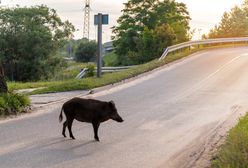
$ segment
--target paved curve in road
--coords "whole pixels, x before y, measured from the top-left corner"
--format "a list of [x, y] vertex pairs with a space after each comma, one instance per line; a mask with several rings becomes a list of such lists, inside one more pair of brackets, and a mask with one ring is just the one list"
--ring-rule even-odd
[[74, 122], [73, 131], [76, 140], [64, 139], [61, 134], [62, 124], [58, 124], [58, 117], [60, 112], [61, 102], [43, 109], [44, 113], [38, 112], [27, 116], [12, 120], [0, 122], [0, 168], [124, 168], [145, 168], [168, 167], [187, 167], [205, 144], [210, 140], [209, 136], [220, 127], [224, 121], [248, 109], [248, 47], [242, 47], [238, 48], [220, 49], [197, 53], [188, 58], [155, 71], [137, 80], [132, 81], [103, 92], [96, 93], [95, 98], [103, 100], [114, 100], [122, 117], [126, 120], [121, 124], [113, 121], [109, 121], [101, 125], [99, 131], [100, 143], [93, 141], [93, 132], [91, 124]]

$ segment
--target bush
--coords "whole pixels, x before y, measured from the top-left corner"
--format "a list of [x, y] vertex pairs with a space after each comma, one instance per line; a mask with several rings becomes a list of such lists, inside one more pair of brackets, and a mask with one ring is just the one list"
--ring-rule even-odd
[[24, 108], [30, 105], [30, 101], [28, 97], [24, 95], [17, 94], [11, 93], [1, 93], [0, 96], [0, 115], [3, 116], [4, 116], [12, 114], [16, 114], [22, 112]]
[[93, 77], [95, 73], [94, 74], [95, 70], [95, 65], [93, 64], [89, 64], [85, 67], [88, 69], [87, 72], [87, 76], [89, 77]]
[[96, 61], [97, 47], [97, 43], [94, 41], [82, 41], [79, 45], [76, 50], [75, 56], [75, 60], [78, 62], [92, 62]]
[[117, 58], [118, 60], [117, 56], [118, 57], [116, 53], [114, 51], [106, 54], [105, 53], [105, 57], [104, 55], [103, 60], [105, 64], [105, 66], [118, 66], [118, 62]]

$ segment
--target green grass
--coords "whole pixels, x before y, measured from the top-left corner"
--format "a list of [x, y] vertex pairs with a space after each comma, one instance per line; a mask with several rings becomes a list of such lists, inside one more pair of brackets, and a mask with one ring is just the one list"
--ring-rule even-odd
[[38, 82], [19, 83], [15, 83], [9, 82], [8, 85], [11, 90], [15, 90], [33, 88], [37, 88], [44, 87], [46, 88], [35, 90], [29, 94], [37, 94], [48, 93], [68, 91], [75, 90], [81, 90], [90, 89], [122, 81], [122, 80], [130, 78], [159, 67], [166, 64], [182, 58], [201, 50], [217, 48], [224, 47], [233, 47], [233, 44], [229, 44], [224, 46], [216, 46], [210, 45], [206, 46], [194, 47], [194, 49], [189, 50], [188, 48], [183, 50], [180, 52], [170, 53], [163, 61], [154, 60], [145, 64], [140, 65], [134, 68], [119, 72], [109, 73], [103, 74], [101, 78], [92, 77], [88, 77], [81, 79], [75, 79], [75, 77], [79, 72], [82, 68], [88, 66], [85, 64], [80, 64], [74, 63], [68, 68], [60, 72], [62, 75], [50, 81]]
[[221, 146], [218, 152], [214, 158], [215, 158], [212, 162], [212, 168], [247, 168], [248, 166], [248, 115], [246, 115], [246, 116], [240, 119], [240, 121], [237, 126], [230, 130], [227, 138], [225, 143]]
[[90, 64], [82, 63], [77, 63], [73, 61], [69, 61], [69, 63], [68, 68], [62, 69], [61, 71], [57, 72], [55, 76], [51, 79], [48, 81], [30, 82], [24, 82], [26, 83], [20, 82], [8, 82], [8, 86], [10, 91], [24, 89], [40, 88], [43, 87], [60, 85], [62, 83], [66, 81], [75, 80], [73, 79], [77, 76], [81, 69], [82, 69], [88, 66]]

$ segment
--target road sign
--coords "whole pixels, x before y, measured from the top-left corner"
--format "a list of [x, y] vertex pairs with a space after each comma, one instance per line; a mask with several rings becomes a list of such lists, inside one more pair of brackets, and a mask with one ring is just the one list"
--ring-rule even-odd
[[[109, 15], [107, 14], [102, 14], [102, 23], [103, 25], [107, 25], [109, 22]], [[98, 25], [99, 19], [98, 20], [98, 15], [94, 15], [94, 25]]]
[[101, 77], [102, 61], [102, 25], [104, 24], [108, 24], [108, 15], [106, 14], [102, 15], [101, 13], [98, 13], [98, 15], [95, 15], [94, 18], [94, 24], [97, 25], [98, 25], [98, 44], [97, 65], [97, 77]]

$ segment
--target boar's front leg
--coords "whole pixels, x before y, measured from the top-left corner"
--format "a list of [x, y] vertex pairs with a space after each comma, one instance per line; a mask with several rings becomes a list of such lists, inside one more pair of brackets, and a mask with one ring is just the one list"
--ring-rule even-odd
[[98, 133], [98, 129], [100, 125], [100, 123], [98, 122], [92, 122], [92, 123], [94, 130], [94, 137], [96, 141], [99, 141]]

